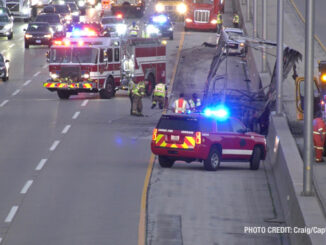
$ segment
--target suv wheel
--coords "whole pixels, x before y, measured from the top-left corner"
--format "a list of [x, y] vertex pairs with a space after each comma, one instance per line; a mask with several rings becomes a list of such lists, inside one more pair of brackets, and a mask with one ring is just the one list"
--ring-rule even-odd
[[159, 163], [162, 168], [171, 168], [173, 166], [174, 162], [174, 160], [170, 159], [167, 157], [159, 156]]
[[250, 168], [251, 170], [255, 170], [259, 169], [259, 167], [261, 159], [261, 153], [262, 153], [260, 148], [259, 147], [255, 147], [253, 151], [253, 152], [250, 162]]
[[209, 154], [207, 159], [205, 160], [204, 161], [204, 166], [205, 170], [210, 171], [215, 171], [219, 168], [220, 164], [220, 160], [221, 156], [219, 149], [216, 147], [212, 147]]

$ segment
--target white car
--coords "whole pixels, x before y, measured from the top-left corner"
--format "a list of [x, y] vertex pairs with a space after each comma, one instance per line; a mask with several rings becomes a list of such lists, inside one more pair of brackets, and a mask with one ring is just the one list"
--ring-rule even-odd
[[0, 17], [0, 36], [4, 36], [8, 38], [8, 40], [11, 40], [13, 37], [13, 21], [11, 17], [10, 17], [6, 14], [1, 14]]
[[224, 49], [224, 54], [228, 53], [229, 54], [233, 54], [246, 55], [248, 47], [247, 46], [246, 41], [243, 30], [238, 28], [226, 28], [222, 30], [222, 34], [227, 44], [225, 51]]
[[126, 25], [124, 20], [118, 16], [104, 16], [103, 18], [102, 16], [101, 22], [103, 29], [109, 32], [111, 36], [121, 36], [126, 34], [127, 30], [127, 25]]

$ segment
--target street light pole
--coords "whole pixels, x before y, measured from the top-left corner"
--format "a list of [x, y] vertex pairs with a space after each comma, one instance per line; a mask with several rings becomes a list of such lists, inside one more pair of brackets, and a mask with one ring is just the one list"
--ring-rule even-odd
[[253, 37], [256, 38], [257, 36], [257, 0], [253, 0]]
[[308, 196], [312, 195], [312, 174], [313, 168], [312, 164], [313, 160], [313, 95], [313, 90], [314, 78], [313, 80], [314, 72], [314, 38], [313, 40], [314, 32], [314, 10], [315, 4], [314, 0], [306, 0], [306, 10], [305, 17], [306, 15], [305, 34], [305, 78], [304, 115], [304, 154], [303, 185], [303, 195]]
[[281, 114], [282, 116], [282, 92], [283, 72], [283, 25], [284, 21], [283, 20], [284, 16], [283, 7], [283, 0], [278, 0], [277, 7], [277, 64], [276, 69], [277, 73], [276, 90], [276, 114], [280, 116]]
[[[262, 39], [265, 40], [267, 39], [267, 0], [262, 0]], [[262, 53], [262, 61], [261, 72], [266, 72], [267, 70], [266, 46], [264, 45], [263, 44]]]

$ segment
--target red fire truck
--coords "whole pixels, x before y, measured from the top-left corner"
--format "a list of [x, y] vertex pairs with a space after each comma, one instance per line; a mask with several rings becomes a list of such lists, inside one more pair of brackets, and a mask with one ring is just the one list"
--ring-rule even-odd
[[126, 89], [131, 78], [136, 84], [140, 81], [145, 81], [146, 85], [146, 93], [150, 95], [157, 81], [165, 83], [166, 69], [166, 47], [157, 39], [147, 38], [125, 39], [106, 37], [100, 37], [90, 30], [87, 30], [91, 35], [87, 37], [83, 36], [80, 29], [78, 35], [69, 37], [62, 40], [54, 41], [53, 45], [48, 53], [48, 57], [50, 76], [48, 81], [43, 83], [44, 87], [51, 91], [56, 91], [60, 99], [67, 99], [72, 95], [76, 95], [81, 92], [99, 92], [102, 99], [108, 99], [114, 96], [117, 89]]
[[224, 4], [225, 0], [186, 0], [187, 8], [187, 12], [185, 16], [184, 27], [186, 32], [190, 29], [202, 30], [215, 31], [217, 30], [217, 14], [224, 11]]

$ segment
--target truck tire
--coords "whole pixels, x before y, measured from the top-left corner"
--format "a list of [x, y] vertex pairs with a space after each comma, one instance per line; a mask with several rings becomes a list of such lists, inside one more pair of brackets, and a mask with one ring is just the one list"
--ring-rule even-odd
[[155, 78], [153, 74], [151, 74], [153, 73], [149, 74], [148, 79], [148, 85], [147, 83], [145, 90], [147, 91], [145, 91], [147, 96], [150, 96], [152, 93], [154, 89], [155, 85]]
[[174, 162], [175, 161], [167, 157], [159, 156], [159, 163], [162, 168], [171, 168], [173, 166]]
[[213, 146], [210, 151], [207, 159], [204, 160], [204, 166], [205, 170], [210, 171], [215, 171], [219, 168], [221, 159], [221, 154], [219, 148], [215, 146]]
[[105, 84], [105, 88], [101, 90], [100, 91], [100, 97], [103, 99], [108, 99], [112, 98], [115, 94], [115, 90], [114, 83], [113, 79], [110, 77], [108, 78], [107, 79]]
[[258, 147], [254, 147], [253, 153], [250, 161], [250, 169], [253, 170], [258, 170], [260, 165], [261, 157], [261, 153], [262, 155], [261, 149]]
[[57, 94], [59, 98], [65, 100], [69, 99], [69, 98], [71, 94], [69, 91], [63, 90], [57, 90]]
[[29, 45], [26, 41], [25, 44], [25, 49], [29, 49]]

